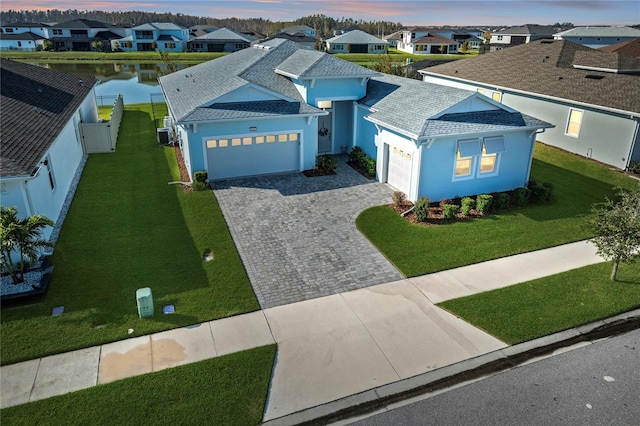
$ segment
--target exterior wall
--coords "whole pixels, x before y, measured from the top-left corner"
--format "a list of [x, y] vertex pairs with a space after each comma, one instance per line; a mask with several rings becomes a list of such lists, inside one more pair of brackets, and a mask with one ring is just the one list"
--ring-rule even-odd
[[376, 137], [377, 133], [377, 129], [374, 124], [364, 119], [365, 116], [371, 113], [367, 108], [356, 104], [354, 115], [355, 115], [354, 146], [359, 146], [370, 157], [374, 159], [377, 157]]
[[[472, 178], [460, 179], [454, 179], [455, 161], [458, 140], [467, 139], [470, 137], [438, 139], [429, 147], [422, 145], [422, 157], [419, 182], [418, 197], [426, 196], [433, 201], [438, 201], [447, 198], [462, 197], [494, 192], [506, 191], [525, 186], [528, 180], [534, 143], [534, 138], [526, 130], [514, 133], [481, 135], [483, 137], [504, 136], [505, 151], [498, 154], [497, 174], [485, 177], [477, 177], [474, 173]], [[477, 158], [474, 163], [474, 168], [479, 167]]]
[[44, 40], [12, 40], [0, 39], [0, 51], [35, 51], [39, 48], [42, 48]]
[[577, 44], [580, 44], [592, 48], [597, 49], [601, 47], [608, 46], [613, 44], [625, 42], [630, 41], [634, 39], [634, 37], [580, 37], [565, 36], [561, 37], [557, 37]]
[[316, 106], [318, 101], [327, 100], [332, 100], [336, 101], [345, 100], [356, 100], [365, 96], [367, 87], [366, 82], [362, 83], [362, 79], [317, 79], [312, 87], [310, 87], [311, 82], [307, 80], [303, 82], [294, 82], [298, 86], [303, 83], [305, 87], [304, 93], [299, 87], [299, 90], [307, 103]]
[[340, 153], [343, 145], [347, 147], [347, 153], [352, 144], [353, 126], [353, 101], [343, 101], [339, 102], [334, 102], [333, 107], [333, 152], [336, 154]]
[[[502, 103], [516, 110], [548, 122], [557, 126], [537, 135], [537, 140], [552, 146], [623, 169], [627, 167], [636, 131], [637, 121], [626, 116], [618, 115], [593, 108], [587, 108], [566, 102], [556, 101], [504, 91], [502, 95]], [[584, 110], [579, 137], [565, 135], [570, 109]], [[431, 76], [424, 76], [423, 81], [471, 90], [482, 88], [488, 92], [491, 88], [468, 83], [456, 82]], [[640, 154], [636, 148], [631, 160], [640, 160]]]
[[29, 32], [33, 33], [42, 37], [48, 37], [47, 31], [47, 27], [13, 27], [9, 24], [2, 27], [2, 34], [20, 34]]
[[[351, 53], [351, 44], [347, 43], [339, 42], [333, 43], [327, 43], [327, 53]], [[368, 44], [368, 53], [373, 54], [385, 54], [388, 50], [388, 44], [381, 41], [380, 43]], [[355, 43], [359, 45], [367, 43]]]
[[[203, 138], [212, 137], [224, 137], [234, 135], [241, 136], [252, 136], [264, 134], [298, 132], [301, 138], [300, 153], [300, 171], [314, 168], [317, 154], [317, 118], [312, 119], [309, 124], [306, 117], [296, 117], [294, 118], [274, 118], [258, 120], [247, 120], [213, 124], [198, 124], [196, 131], [192, 126], [187, 127], [186, 137], [183, 141], [183, 145], [188, 145], [187, 149], [183, 149], [183, 155], [189, 156], [190, 172], [193, 178], [193, 172], [200, 170], [207, 170], [205, 147], [203, 143]], [[249, 127], [257, 127], [255, 132], [250, 131]]]
[[31, 212], [25, 195], [24, 186], [24, 180], [20, 179], [4, 180], [4, 179], [0, 182], [1, 188], [1, 204], [5, 207], [16, 207], [19, 217], [22, 218], [30, 216]]

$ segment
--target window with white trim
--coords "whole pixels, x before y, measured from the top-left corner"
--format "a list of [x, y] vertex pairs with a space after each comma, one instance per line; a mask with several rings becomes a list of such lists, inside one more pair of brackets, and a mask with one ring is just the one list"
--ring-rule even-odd
[[500, 153], [505, 151], [504, 139], [501, 135], [497, 137], [489, 137], [482, 140], [478, 139], [460, 140], [457, 144], [454, 171], [454, 180], [462, 179], [460, 180], [491, 176], [495, 175], [498, 171], [499, 159]]
[[480, 145], [480, 139], [474, 139], [472, 140], [467, 140], [459, 141], [456, 153], [455, 170], [454, 174], [455, 178], [460, 178], [469, 177], [472, 175], [474, 163], [474, 159], [481, 154]]
[[499, 153], [505, 151], [504, 138], [502, 137], [493, 137], [491, 138], [485, 138], [483, 142], [480, 162], [479, 175], [485, 175], [494, 174], [497, 172], [498, 158]]
[[206, 139], [205, 144], [208, 149], [233, 147], [242, 146], [248, 146], [256, 144], [272, 143], [277, 142], [285, 143], [286, 142], [299, 142], [300, 138], [300, 133], [283, 133], [281, 134], [260, 135], [218, 139]]
[[52, 166], [51, 165], [51, 161], [50, 157], [47, 157], [43, 163], [46, 168], [47, 168], [47, 172], [50, 185], [52, 191], [55, 190], [56, 185], [55, 178], [53, 172]]
[[579, 136], [581, 125], [583, 117], [583, 111], [575, 109], [570, 109], [565, 134], [570, 136], [577, 137]]
[[500, 92], [494, 91], [492, 93], [492, 98], [494, 101], [501, 102], [502, 96], [502, 94]]

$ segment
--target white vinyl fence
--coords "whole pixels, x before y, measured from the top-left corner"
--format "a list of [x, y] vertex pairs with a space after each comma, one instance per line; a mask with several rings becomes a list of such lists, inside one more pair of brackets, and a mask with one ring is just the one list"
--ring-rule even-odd
[[81, 123], [80, 127], [85, 148], [86, 154], [97, 153], [115, 152], [117, 140], [120, 125], [123, 113], [123, 98], [120, 93], [115, 100], [111, 114], [111, 118], [108, 122], [96, 123]]

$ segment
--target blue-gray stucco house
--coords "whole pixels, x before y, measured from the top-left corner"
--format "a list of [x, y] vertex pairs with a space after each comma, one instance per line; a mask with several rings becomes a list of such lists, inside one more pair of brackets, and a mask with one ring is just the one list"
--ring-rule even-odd
[[377, 162], [377, 179], [405, 192], [411, 201], [425, 195], [434, 200], [490, 192], [510, 190], [527, 184], [536, 134], [552, 125], [535, 118], [522, 114], [479, 93], [381, 74], [325, 53], [306, 49], [287, 40], [272, 40], [229, 55], [159, 78], [174, 128], [190, 177], [195, 171], [206, 170], [211, 181], [223, 179], [313, 169], [317, 155], [325, 153], [335, 154], [358, 145]]

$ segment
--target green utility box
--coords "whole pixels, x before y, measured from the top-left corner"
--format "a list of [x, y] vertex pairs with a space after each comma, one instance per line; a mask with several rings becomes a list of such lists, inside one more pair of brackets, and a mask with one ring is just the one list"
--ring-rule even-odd
[[136, 291], [136, 295], [138, 312], [140, 318], [153, 317], [154, 315], [154, 308], [152, 294], [151, 289], [148, 287], [144, 288], [141, 288]]

